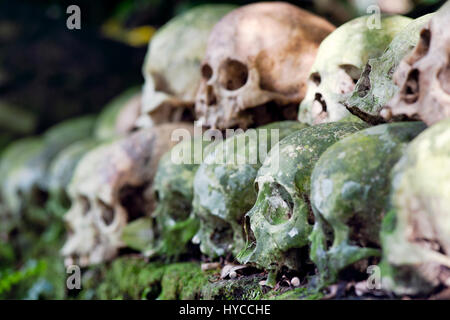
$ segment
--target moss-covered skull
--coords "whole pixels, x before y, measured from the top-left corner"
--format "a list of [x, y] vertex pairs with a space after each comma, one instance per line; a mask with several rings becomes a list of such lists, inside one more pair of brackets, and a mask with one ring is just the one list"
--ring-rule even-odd
[[324, 40], [320, 45], [316, 59], [310, 73], [307, 92], [305, 98], [301, 103], [298, 117], [300, 121], [312, 124], [337, 121], [350, 114], [342, 103], [353, 90], [359, 78], [368, 59], [380, 56], [396, 34], [406, 26], [412, 19], [400, 16], [382, 17], [380, 28], [371, 26], [372, 16], [364, 16], [352, 20], [339, 27]]
[[384, 219], [381, 235], [383, 253], [382, 274], [382, 289], [391, 290], [400, 295], [427, 294], [440, 285], [450, 286], [449, 278], [450, 272], [450, 120], [444, 120], [427, 129], [411, 142], [404, 155], [392, 170], [390, 210]]
[[448, 31], [450, 28], [450, 2], [446, 2], [438, 11], [434, 13], [424, 28], [420, 31], [420, 39], [417, 45], [413, 51], [403, 59], [397, 70], [394, 74], [394, 81], [400, 88], [396, 95], [388, 103], [382, 114], [387, 120], [406, 117], [423, 121], [429, 125], [431, 125], [445, 118], [450, 117], [450, 34]]
[[201, 69], [202, 78], [196, 101], [195, 109], [197, 117], [205, 126], [222, 129], [236, 127], [245, 128], [254, 127], [278, 120], [296, 120], [299, 103], [305, 95], [307, 74], [312, 65], [321, 41], [335, 29], [329, 22], [294, 5], [281, 2], [259, 2], [240, 7], [226, 15], [213, 29], [210, 36], [206, 53]]
[[399, 123], [378, 125], [355, 133], [337, 142], [323, 153], [316, 165], [311, 176], [311, 193], [310, 198], [315, 220], [315, 225], [310, 237], [311, 241], [310, 258], [317, 266], [321, 280], [325, 283], [334, 282], [342, 271], [350, 266], [358, 270], [363, 267], [362, 261], [380, 255], [380, 245], [379, 234], [381, 222], [384, 215], [389, 189], [389, 173], [391, 169], [401, 156], [408, 143], [426, 127], [422, 122], [405, 122]]
[[143, 69], [145, 80], [142, 103], [141, 115], [138, 121], [139, 127], [149, 127], [159, 123], [174, 121], [189, 120], [193, 118], [193, 112], [195, 96], [200, 82], [200, 65], [205, 53], [207, 40], [211, 30], [220, 18], [236, 7], [231, 5], [218, 4], [211, 4], [196, 7], [174, 18], [157, 31], [150, 42]]
[[69, 229], [69, 237], [62, 250], [62, 254], [67, 258], [66, 263], [71, 264], [75, 263], [84, 266], [112, 259], [124, 244], [121, 238], [122, 232], [127, 223], [137, 219], [151, 214], [154, 204], [153, 194], [151, 186], [159, 160], [176, 142], [172, 137], [173, 131], [181, 129], [192, 133], [194, 126], [184, 123], [165, 124], [148, 129], [138, 131], [124, 138], [98, 146], [86, 154], [78, 164], [68, 190], [69, 195], [72, 201], [72, 206], [65, 216]]
[[199, 224], [197, 219], [191, 215], [193, 195], [193, 182], [195, 174], [203, 158], [206, 154], [206, 148], [211, 141], [205, 141], [200, 137], [193, 139], [181, 142], [164, 155], [159, 164], [153, 186], [157, 202], [157, 206], [153, 214], [156, 220], [156, 227], [158, 230], [159, 245], [157, 249], [159, 253], [168, 256], [176, 256], [181, 253], [186, 252], [188, 244], [197, 231]]
[[399, 88], [393, 81], [393, 74], [399, 65], [402, 58], [410, 52], [411, 52], [419, 40], [419, 34], [423, 26], [428, 22], [432, 15], [428, 14], [414, 20], [396, 35], [385, 51], [380, 57], [369, 59], [361, 76], [357, 83], [351, 97], [344, 103], [349, 111], [366, 121], [373, 123], [384, 122], [380, 114], [383, 106], [398, 92]]
[[316, 162], [324, 151], [338, 140], [368, 126], [363, 124], [341, 122], [323, 124], [303, 129], [292, 134], [280, 141], [278, 145], [272, 148], [263, 165], [259, 170], [255, 183], [259, 191], [255, 205], [247, 214], [250, 220], [250, 227], [254, 236], [253, 242], [240, 259], [244, 263], [253, 262], [266, 269], [276, 270], [283, 266], [296, 270], [300, 268], [301, 260], [306, 261], [305, 257], [300, 256], [300, 249], [308, 244], [308, 237], [312, 229], [311, 211], [309, 203], [310, 176]]
[[5, 154], [10, 154], [2, 159], [3, 165], [6, 169], [3, 178], [3, 188], [4, 198], [10, 211], [15, 214], [24, 215], [28, 221], [34, 224], [45, 226], [48, 221], [49, 216], [43, 208], [48, 197], [49, 186], [48, 171], [51, 163], [60, 152], [68, 145], [91, 135], [94, 127], [94, 118], [90, 117], [81, 117], [63, 122], [47, 130], [42, 137], [35, 140], [25, 140], [26, 142], [19, 142], [18, 145], [12, 144], [10, 151], [6, 150]]
[[33, 172], [23, 169], [31, 158], [36, 157], [41, 151], [43, 147], [43, 142], [42, 138], [26, 138], [16, 141], [8, 146], [2, 154], [0, 165], [0, 176], [2, 177], [0, 187], [1, 199], [3, 204], [0, 214], [1, 223], [0, 224], [0, 232], [5, 236], [19, 224], [22, 214], [25, 210], [27, 203], [22, 197], [22, 193], [28, 194], [32, 194], [33, 185], [35, 181], [33, 178]]
[[277, 142], [272, 140], [277, 133], [279, 140], [295, 131], [302, 129], [306, 125], [291, 121], [278, 122], [255, 129], [249, 130], [245, 133], [237, 134], [214, 146], [198, 169], [194, 179], [194, 189], [193, 212], [200, 221], [200, 229], [194, 239], [200, 243], [201, 252], [211, 257], [225, 256], [231, 253], [235, 255], [244, 247], [244, 216], [252, 207], [256, 199], [256, 194], [254, 188], [254, 180], [269, 148]]

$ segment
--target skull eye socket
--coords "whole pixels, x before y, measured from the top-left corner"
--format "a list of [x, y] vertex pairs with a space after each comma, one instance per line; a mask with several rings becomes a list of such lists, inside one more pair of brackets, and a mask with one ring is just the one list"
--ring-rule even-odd
[[339, 66], [346, 74], [350, 77], [354, 84], [356, 84], [359, 79], [361, 75], [361, 70], [357, 67], [353, 65], [348, 64], [344, 64]]
[[321, 83], [321, 77], [319, 73], [317, 72], [315, 72], [310, 75], [310, 80], [314, 83], [315, 83], [316, 86], [319, 86]]
[[99, 206], [101, 211], [101, 216], [102, 220], [105, 224], [106, 226], [111, 225], [114, 220], [114, 211], [111, 207], [101, 200], [99, 200], [98, 203]]
[[248, 68], [242, 63], [236, 60], [229, 59], [224, 62], [220, 68], [219, 73], [219, 82], [224, 89], [228, 90], [233, 91], [238, 89], [242, 87], [247, 83], [248, 77]]
[[292, 216], [294, 205], [293, 199], [289, 193], [284, 187], [277, 183], [274, 183], [271, 188], [270, 196], [268, 198], [268, 206], [264, 213], [266, 218], [270, 223], [275, 225], [284, 223], [289, 220]]
[[419, 42], [415, 51], [411, 59], [418, 60], [421, 58], [426, 55], [429, 49], [431, 40], [431, 34], [430, 30], [426, 29], [423, 29], [420, 34]]
[[209, 64], [205, 64], [201, 67], [201, 71], [202, 77], [206, 80], [212, 79], [211, 78], [213, 74], [213, 71]]

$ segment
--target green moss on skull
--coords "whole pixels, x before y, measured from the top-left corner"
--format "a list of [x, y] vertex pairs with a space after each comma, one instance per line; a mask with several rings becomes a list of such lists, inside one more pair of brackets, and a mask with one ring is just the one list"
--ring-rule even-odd
[[341, 271], [361, 260], [380, 255], [380, 243], [379, 236], [381, 221], [384, 215], [389, 189], [389, 171], [402, 155], [408, 143], [425, 128], [423, 123], [415, 122], [380, 125], [363, 130], [339, 141], [322, 154], [313, 171], [311, 179], [311, 202], [315, 220], [314, 228], [310, 237], [311, 241], [311, 259], [316, 265], [323, 283], [330, 283], [336, 281]]
[[[277, 134], [280, 139], [293, 132], [305, 127], [305, 125], [292, 121], [278, 122], [239, 134], [215, 145], [198, 169], [194, 179], [194, 189], [193, 212], [200, 221], [200, 229], [194, 239], [200, 241], [200, 248], [203, 253], [211, 257], [225, 256], [230, 253], [237, 255], [245, 245], [243, 223], [245, 213], [253, 206], [256, 199], [256, 194], [254, 188], [254, 180], [260, 166], [270, 148], [271, 139]], [[267, 133], [267, 140], [261, 134]]]
[[350, 114], [342, 103], [353, 91], [355, 83], [360, 77], [366, 63], [370, 59], [380, 56], [396, 34], [404, 28], [412, 19], [400, 16], [386, 16], [381, 18], [380, 27], [373, 27], [373, 16], [364, 16], [352, 20], [342, 25], [329, 35], [320, 45], [314, 64], [311, 69], [307, 93], [300, 106], [298, 116], [300, 121], [311, 124], [336, 121], [346, 117]]
[[450, 226], [449, 222], [450, 158], [450, 120], [444, 120], [427, 129], [411, 142], [405, 153], [392, 170], [391, 177], [390, 212], [384, 219], [381, 234], [383, 253], [383, 266], [382, 270], [383, 288], [393, 291], [400, 295], [424, 295], [428, 294], [440, 286], [447, 277], [450, 266]]
[[338, 122], [318, 125], [303, 129], [292, 134], [283, 139], [272, 149], [258, 173], [255, 183], [259, 191], [255, 205], [247, 214], [254, 239], [248, 234], [248, 246], [237, 258], [243, 263], [254, 262], [259, 266], [269, 270], [277, 270], [284, 266], [297, 270], [307, 258], [301, 254], [300, 249], [308, 245], [308, 237], [312, 229], [310, 213], [311, 209], [309, 204], [310, 182], [310, 176], [315, 164], [323, 152], [338, 140], [359, 130], [364, 129], [368, 125], [349, 122]]
[[361, 76], [357, 83], [353, 92], [346, 102], [344, 103], [351, 112], [365, 120], [374, 123], [383, 121], [380, 116], [380, 112], [383, 106], [398, 92], [399, 88], [393, 81], [393, 75], [403, 57], [407, 55], [415, 46], [419, 40], [419, 34], [421, 30], [431, 18], [432, 14], [428, 14], [414, 20], [395, 36], [383, 54], [379, 57], [369, 59]]

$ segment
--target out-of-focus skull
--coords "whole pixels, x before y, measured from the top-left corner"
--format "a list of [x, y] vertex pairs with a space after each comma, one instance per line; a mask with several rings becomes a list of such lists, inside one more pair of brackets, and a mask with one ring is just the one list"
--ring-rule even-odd
[[255, 202], [256, 198], [254, 183], [258, 170], [271, 146], [271, 142], [278, 143], [272, 140], [275, 133], [280, 139], [295, 131], [305, 128], [304, 124], [292, 121], [284, 121], [249, 130], [244, 133], [237, 134], [213, 146], [198, 169], [194, 179], [194, 190], [193, 211], [200, 223], [200, 229], [193, 240], [200, 243], [200, 250], [206, 255], [212, 258], [220, 256], [226, 256], [231, 253], [236, 256], [245, 245], [244, 228], [244, 219], [246, 212], [251, 209]]
[[140, 87], [136, 88], [131, 88], [122, 93], [106, 105], [97, 120], [94, 134], [97, 139], [104, 140], [116, 137], [124, 136], [133, 131], [136, 127], [136, 122], [140, 113], [142, 96]]
[[81, 117], [63, 122], [47, 130], [42, 137], [30, 140], [27, 139], [11, 145], [9, 149], [5, 151], [5, 157], [2, 157], [2, 166], [5, 173], [3, 177], [2, 186], [2, 191], [7, 208], [11, 213], [24, 219], [23, 224], [32, 223], [37, 231], [40, 227], [45, 227], [50, 216], [43, 208], [48, 198], [49, 182], [48, 176], [50, 164], [55, 158], [66, 146], [91, 135], [94, 127], [94, 118], [90, 117]]
[[399, 91], [399, 87], [393, 82], [393, 75], [403, 57], [413, 50], [419, 39], [419, 33], [422, 28], [431, 18], [432, 14], [428, 14], [413, 21], [409, 24], [400, 32], [396, 35], [383, 54], [377, 58], [369, 59], [361, 76], [357, 83], [351, 96], [345, 103], [348, 110], [367, 122], [374, 123], [385, 122], [380, 113], [382, 107]]
[[236, 7], [231, 5], [203, 5], [194, 8], [174, 18], [157, 31], [150, 42], [143, 69], [145, 80], [143, 92], [141, 115], [137, 123], [141, 127], [150, 127], [156, 124], [168, 122], [193, 120], [195, 95], [200, 83], [200, 65], [205, 53], [208, 36], [214, 25], [227, 13]]
[[10, 231], [17, 227], [21, 219], [21, 213], [25, 211], [25, 207], [29, 202], [22, 198], [22, 194], [32, 194], [33, 185], [36, 181], [33, 179], [33, 173], [28, 170], [24, 170], [29, 159], [34, 157], [41, 152], [43, 146], [43, 142], [41, 138], [25, 138], [16, 141], [8, 146], [2, 154], [0, 165], [0, 172], [1, 180], [0, 191], [3, 204], [0, 214], [0, 233], [7, 237]]
[[211, 148], [205, 148], [209, 145], [210, 141], [204, 141], [201, 137], [181, 142], [164, 155], [159, 164], [157, 172], [154, 181], [153, 187], [157, 201], [157, 206], [153, 215], [155, 218], [159, 244], [157, 250], [159, 253], [169, 257], [178, 255], [187, 251], [187, 246], [198, 230], [199, 223], [191, 213], [192, 209], [193, 191], [193, 182], [195, 174], [203, 158]]
[[283, 266], [296, 270], [300, 269], [301, 263], [308, 259], [308, 254], [302, 256], [300, 249], [306, 247], [313, 222], [311, 209], [309, 204], [310, 182], [310, 176], [315, 164], [323, 152], [338, 140], [350, 134], [367, 127], [367, 125], [348, 122], [335, 122], [309, 127], [293, 133], [279, 142], [278, 146], [272, 148], [262, 167], [259, 169], [255, 184], [258, 190], [258, 195], [255, 205], [247, 214], [250, 220], [250, 227], [254, 237], [248, 241], [253, 241], [241, 256], [239, 260], [243, 263], [253, 262], [268, 270], [278, 270]]
[[382, 289], [391, 290], [400, 295], [428, 294], [440, 285], [450, 287], [450, 120], [446, 119], [427, 129], [411, 142], [404, 155], [395, 166], [391, 174], [391, 189], [390, 210], [384, 219], [381, 235], [383, 253], [382, 268]]
[[[337, 280], [338, 276], [346, 277], [346, 270], [360, 271], [365, 273], [369, 258], [380, 256], [380, 244], [379, 235], [381, 222], [385, 212], [389, 190], [389, 174], [391, 169], [402, 155], [408, 143], [426, 127], [422, 122], [405, 122], [379, 125], [357, 132], [337, 142], [323, 153], [316, 165], [311, 176], [311, 204], [315, 220], [315, 224], [310, 237], [311, 241], [310, 255], [311, 259], [317, 266], [322, 284], [332, 283]], [[359, 273], [349, 272], [350, 276], [354, 277]]]
[[205, 58], [201, 67], [202, 79], [196, 100], [196, 115], [204, 126], [222, 129], [234, 127], [245, 128], [264, 124], [272, 121], [296, 118], [298, 103], [304, 98], [308, 72], [314, 61], [319, 44], [335, 27], [321, 18], [290, 4], [278, 2], [252, 4], [238, 8], [227, 15], [214, 27], [209, 39]]
[[413, 52], [403, 59], [394, 75], [394, 81], [400, 88], [399, 92], [387, 103], [387, 107], [382, 110], [382, 116], [386, 119], [407, 118], [417, 119], [421, 120], [430, 125], [434, 124], [442, 119], [450, 116], [450, 35], [448, 31], [450, 27], [450, 4], [448, 1], [441, 9], [434, 13], [427, 26], [422, 29], [420, 33], [420, 39]]
[[48, 173], [49, 184], [49, 188], [48, 192], [49, 196], [46, 207], [51, 213], [61, 217], [70, 207], [70, 199], [66, 191], [78, 163], [85, 154], [99, 144], [99, 140], [89, 139], [85, 139], [72, 144], [59, 153], [57, 157], [51, 162]]
[[308, 82], [308, 89], [305, 97], [300, 106], [298, 118], [302, 122], [314, 124], [341, 120], [350, 114], [341, 101], [346, 100], [354, 89], [356, 83], [360, 77], [364, 67], [369, 59], [380, 56], [396, 34], [401, 31], [412, 19], [400, 16], [381, 17], [380, 27], [372, 25], [373, 16], [364, 16], [352, 20], [339, 27], [322, 42], [319, 48], [315, 62], [310, 71]]
[[83, 157], [77, 166], [68, 190], [69, 195], [72, 201], [72, 206], [65, 216], [69, 231], [68, 239], [61, 252], [66, 258], [66, 263], [71, 264], [75, 263], [84, 266], [109, 260], [116, 256], [119, 249], [125, 245], [121, 239], [122, 231], [128, 222], [151, 214], [154, 204], [153, 194], [151, 187], [159, 160], [163, 154], [177, 143], [171, 134], [176, 130], [181, 129], [193, 133], [193, 125], [182, 123], [166, 124], [138, 131], [124, 138], [108, 143], [103, 144], [92, 150]]

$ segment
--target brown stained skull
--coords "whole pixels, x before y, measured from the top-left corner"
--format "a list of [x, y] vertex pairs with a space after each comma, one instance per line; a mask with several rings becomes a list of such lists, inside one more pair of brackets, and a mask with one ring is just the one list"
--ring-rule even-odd
[[450, 116], [450, 32], [450, 2], [448, 2], [436, 12], [429, 22], [427, 26], [422, 29], [419, 42], [413, 51], [402, 60], [397, 70], [394, 74], [394, 81], [401, 89], [392, 99], [382, 111], [382, 116], [387, 120], [408, 118], [421, 120], [430, 125]]
[[325, 37], [335, 29], [330, 23], [293, 5], [278, 2], [252, 4], [238, 8], [227, 15], [215, 26], [210, 35], [205, 58], [201, 69], [202, 79], [196, 99], [196, 114], [199, 120], [204, 126], [222, 129], [236, 126], [243, 128], [260, 125], [272, 121], [286, 119], [296, 119], [298, 103], [303, 99], [306, 91], [306, 81], [310, 69], [314, 61], [319, 44]]
[[171, 138], [175, 129], [184, 129], [192, 135], [193, 125], [184, 123], [173, 123], [160, 125], [152, 128], [140, 130], [126, 137], [113, 142], [104, 144], [86, 154], [77, 166], [71, 183], [67, 189], [73, 205], [65, 217], [69, 230], [68, 239], [61, 252], [66, 258], [66, 265], [75, 263], [81, 266], [85, 266], [110, 260], [116, 256], [120, 248], [124, 247], [121, 237], [123, 229], [128, 223], [144, 216], [149, 216], [152, 211], [154, 202], [151, 186], [159, 160], [163, 154], [178, 142]]

